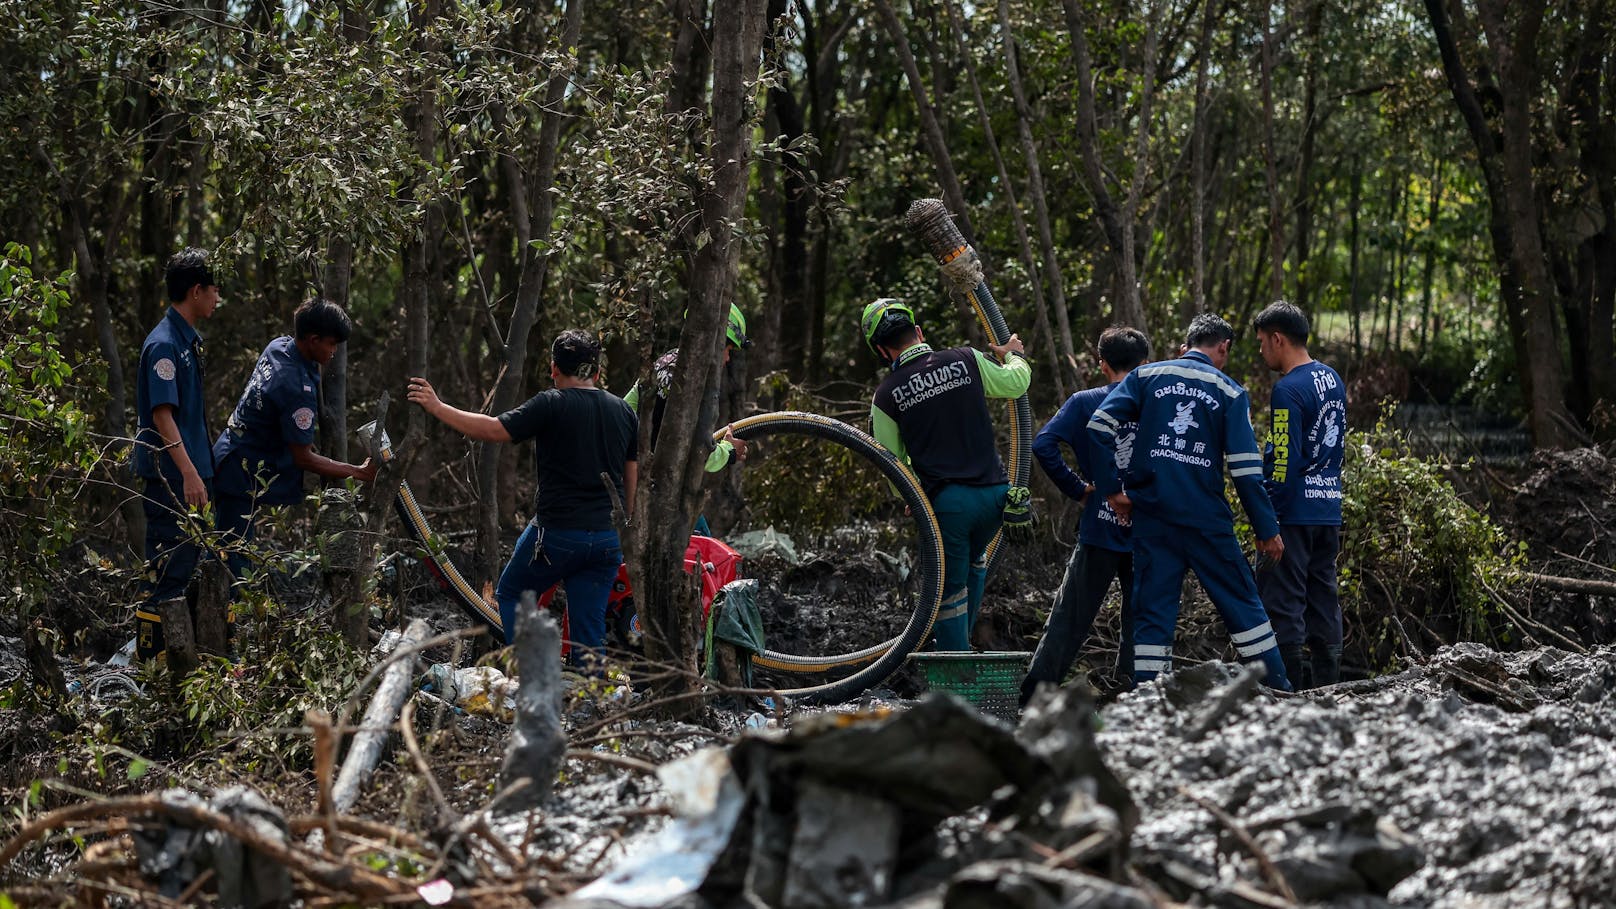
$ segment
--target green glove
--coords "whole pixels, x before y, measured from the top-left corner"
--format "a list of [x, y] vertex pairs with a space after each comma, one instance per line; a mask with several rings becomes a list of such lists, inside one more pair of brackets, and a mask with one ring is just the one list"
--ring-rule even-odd
[[1033, 535], [1034, 519], [1031, 509], [1031, 489], [1024, 486], [1013, 486], [1008, 489], [1007, 503], [1003, 511], [1003, 529], [1009, 537], [1020, 542], [1030, 541]]

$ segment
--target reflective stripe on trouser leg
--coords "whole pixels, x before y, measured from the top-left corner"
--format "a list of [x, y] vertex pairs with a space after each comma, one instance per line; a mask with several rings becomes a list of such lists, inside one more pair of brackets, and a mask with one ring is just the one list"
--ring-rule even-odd
[[968, 592], [962, 587], [946, 595], [939, 609], [935, 630], [938, 649], [944, 651], [966, 651], [970, 649], [969, 634], [970, 630]]
[[[944, 556], [943, 600], [935, 631], [939, 649], [949, 651], [969, 651], [971, 621], [985, 581], [985, 565], [977, 568], [987, 544], [991, 539], [1002, 511], [1002, 487], [974, 487], [952, 484], [937, 491], [932, 499], [942, 537]], [[958, 619], [946, 618], [957, 605], [964, 608]]]
[[1283, 690], [1292, 690], [1272, 625], [1260, 599], [1251, 569], [1232, 531], [1225, 534], [1208, 534], [1205, 539], [1206, 546], [1189, 551], [1191, 565], [1224, 623], [1241, 661], [1245, 663], [1261, 662], [1267, 671], [1263, 684]]
[[1154, 645], [1143, 645], [1135, 643], [1134, 648], [1133, 668], [1136, 675], [1142, 672], [1154, 674], [1172, 671], [1172, 646]]
[[1151, 533], [1154, 528], [1136, 521], [1133, 558], [1134, 590], [1133, 600], [1134, 632], [1132, 674], [1136, 683], [1146, 682], [1171, 669], [1171, 652], [1180, 605], [1182, 581], [1187, 566], [1177, 538], [1184, 533], [1176, 528], [1160, 528], [1161, 533]]

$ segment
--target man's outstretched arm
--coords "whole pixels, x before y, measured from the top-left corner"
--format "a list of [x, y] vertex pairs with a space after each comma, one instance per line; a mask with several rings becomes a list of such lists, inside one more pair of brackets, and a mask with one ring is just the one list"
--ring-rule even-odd
[[413, 376], [409, 381], [408, 400], [418, 404], [431, 416], [470, 439], [477, 441], [504, 443], [512, 442], [512, 438], [504, 425], [495, 417], [485, 414], [461, 410], [443, 402], [426, 379]]

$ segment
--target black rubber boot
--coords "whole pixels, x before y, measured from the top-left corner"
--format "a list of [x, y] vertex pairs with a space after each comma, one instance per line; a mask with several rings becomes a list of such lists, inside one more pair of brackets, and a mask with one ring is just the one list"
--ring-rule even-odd
[[1311, 679], [1311, 687], [1320, 687], [1340, 682], [1340, 667], [1342, 647], [1309, 647]]
[[1281, 644], [1279, 648], [1281, 658], [1284, 664], [1287, 676], [1291, 682], [1292, 690], [1299, 691], [1309, 686], [1304, 673], [1304, 645], [1287, 645]]

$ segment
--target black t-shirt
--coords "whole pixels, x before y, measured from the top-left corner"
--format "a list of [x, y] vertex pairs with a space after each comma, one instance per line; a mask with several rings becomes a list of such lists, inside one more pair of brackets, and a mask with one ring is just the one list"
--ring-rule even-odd
[[872, 405], [894, 422], [914, 470], [930, 498], [947, 485], [990, 486], [1008, 482], [995, 446], [993, 425], [987, 405], [982, 374], [975, 351], [967, 346], [937, 351], [922, 349], [894, 368], [878, 387]]
[[498, 418], [514, 441], [536, 440], [535, 462], [538, 479], [537, 514], [540, 525], [548, 528], [597, 531], [613, 529], [611, 497], [599, 475], [607, 472], [620, 500], [624, 495], [623, 479], [626, 462], [637, 461], [638, 422], [635, 413], [619, 397], [594, 387], [545, 390]]

